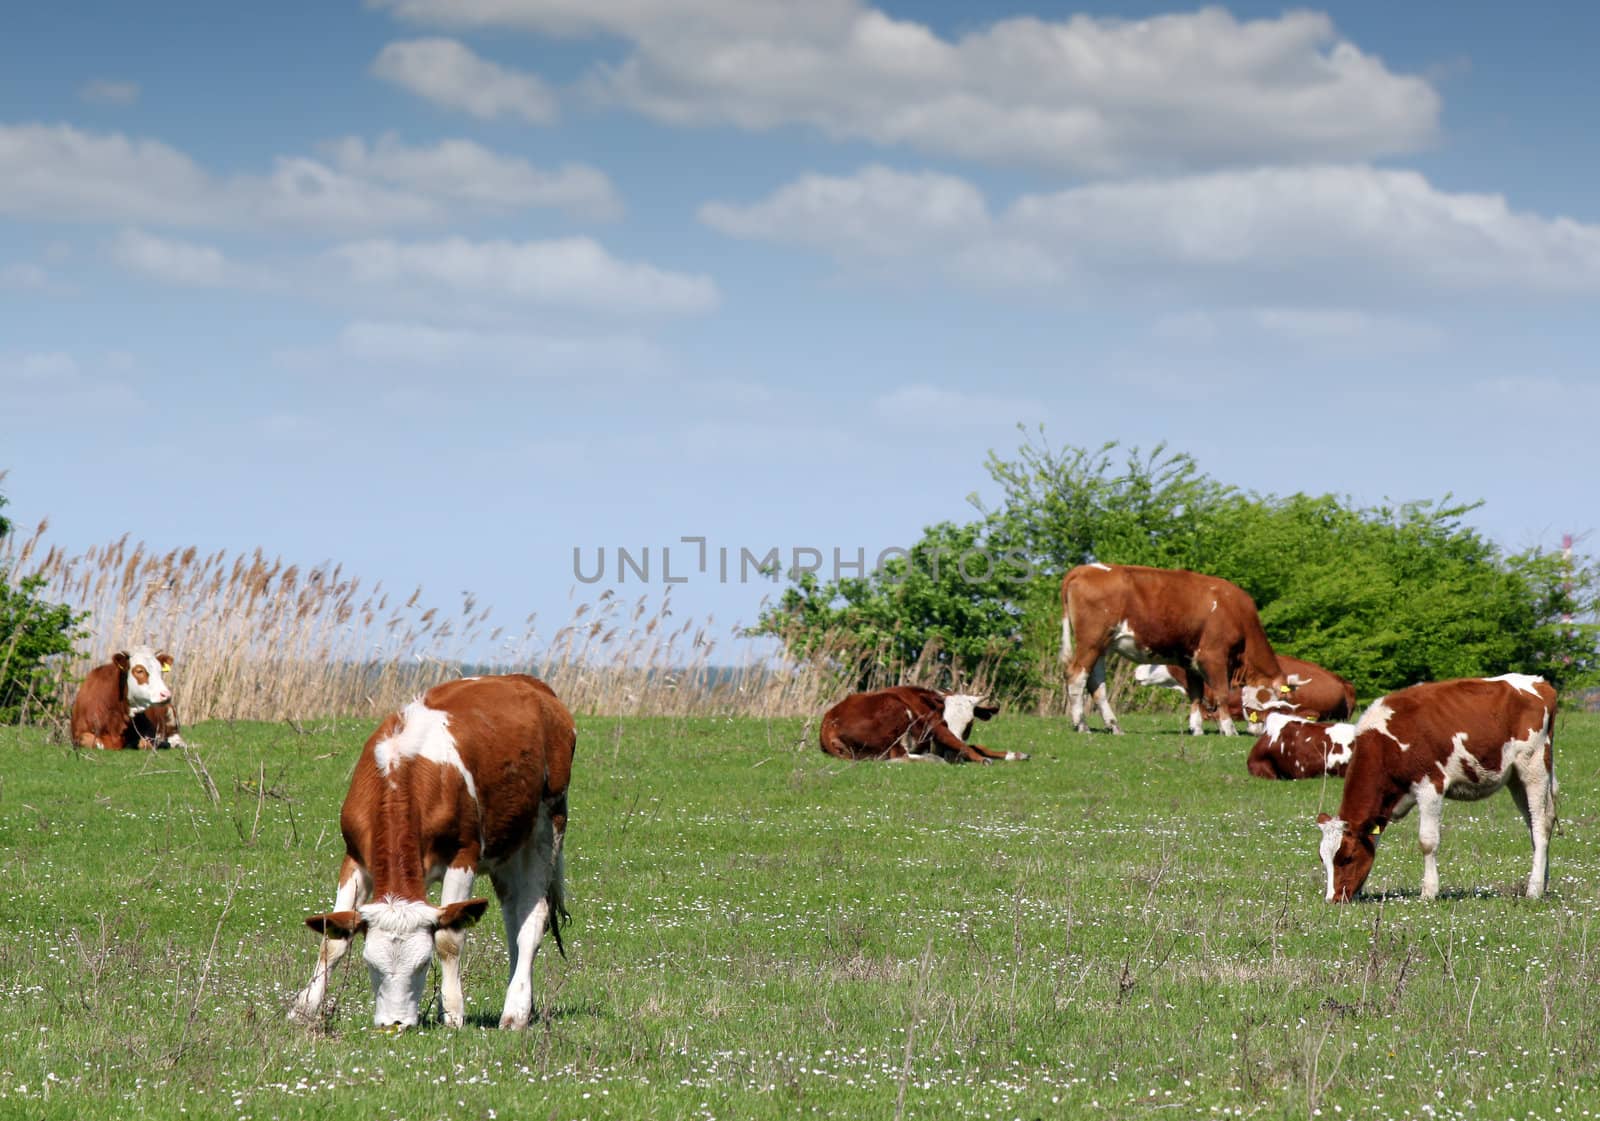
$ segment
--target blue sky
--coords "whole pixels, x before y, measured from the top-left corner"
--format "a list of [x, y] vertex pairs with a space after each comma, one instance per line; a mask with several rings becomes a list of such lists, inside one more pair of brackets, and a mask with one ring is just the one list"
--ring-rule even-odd
[[[159, 548], [262, 549], [303, 564], [325, 561], [448, 605], [467, 588], [512, 623], [537, 610], [545, 635], [568, 617], [574, 548], [653, 550], [690, 535], [733, 549], [879, 549], [911, 543], [926, 523], [969, 515], [986, 451], [1012, 452], [1019, 420], [1073, 445], [1168, 443], [1220, 480], [1263, 493], [1334, 492], [1364, 504], [1443, 497], [1485, 501], [1472, 522], [1511, 550], [1592, 530], [1600, 276], [1600, 144], [1592, 127], [1600, 11], [1584, 4], [1279, 7], [865, 2], [858, 0], [377, 0], [270, 5], [69, 3], [12, 10], [0, 18], [0, 462], [18, 525], [50, 517], [52, 541], [75, 550], [129, 533]], [[769, 585], [693, 577], [672, 591], [679, 615], [750, 621]]]

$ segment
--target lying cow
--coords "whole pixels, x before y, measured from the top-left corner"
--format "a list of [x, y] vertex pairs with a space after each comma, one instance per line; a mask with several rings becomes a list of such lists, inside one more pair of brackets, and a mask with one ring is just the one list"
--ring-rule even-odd
[[[1354, 686], [1341, 676], [1313, 663], [1278, 653], [1277, 658], [1291, 688], [1290, 693], [1266, 703], [1266, 710], [1300, 716], [1313, 721], [1336, 721], [1350, 719], [1356, 712], [1356, 696]], [[1165, 687], [1188, 696], [1189, 673], [1182, 667], [1175, 665], [1137, 665], [1134, 676], [1138, 684], [1154, 687]], [[1250, 724], [1250, 731], [1260, 734], [1259, 712], [1245, 710], [1239, 689], [1230, 689], [1228, 696], [1229, 714], [1235, 719], [1246, 719]]]
[[76, 747], [112, 750], [183, 746], [173, 705], [173, 695], [166, 678], [173, 668], [173, 656], [144, 645], [115, 653], [109, 662], [90, 671], [80, 686], [74, 701], [71, 722], [71, 738]]
[[1319, 852], [1327, 877], [1326, 900], [1346, 902], [1359, 893], [1371, 870], [1378, 842], [1388, 825], [1415, 806], [1420, 807], [1419, 840], [1425, 863], [1422, 898], [1435, 899], [1439, 890], [1436, 855], [1444, 799], [1477, 800], [1506, 786], [1528, 826], [1533, 843], [1533, 863], [1526, 890], [1528, 898], [1541, 897], [1548, 880], [1548, 844], [1554, 822], [1553, 729], [1557, 697], [1554, 689], [1539, 676], [1509, 674], [1489, 679], [1462, 679], [1416, 685], [1385, 696], [1370, 705], [1356, 726], [1354, 756], [1348, 769], [1338, 816], [1317, 815], [1322, 835]]
[[[332, 971], [358, 933], [366, 936], [364, 953], [375, 998], [375, 1023], [382, 1028], [416, 1025], [427, 975], [436, 951], [441, 964], [440, 992], [447, 1026], [465, 1022], [460, 960], [466, 930], [485, 913], [489, 900], [470, 897], [477, 872], [487, 872], [502, 906], [511, 971], [499, 1027], [526, 1028], [532, 1009], [531, 965], [547, 928], [563, 952], [559, 922], [565, 916], [563, 844], [576, 731], [571, 714], [543, 682], [523, 674], [460, 679], [435, 687], [378, 726], [358, 759], [340, 818], [346, 849], [333, 912], [308, 917], [305, 923], [324, 938], [312, 979], [296, 998], [290, 1017], [308, 1022], [318, 1016]], [[443, 880], [439, 906], [427, 902], [427, 886]]]
[[999, 713], [999, 706], [987, 703], [981, 696], [946, 693], [915, 686], [898, 687], [850, 695], [824, 713], [820, 727], [820, 742], [823, 752], [848, 760], [885, 759], [896, 761], [943, 758], [951, 762], [966, 760], [986, 764], [996, 760], [1027, 760], [1028, 754], [1017, 752], [996, 752], [966, 741], [975, 719], [988, 720]]
[[1356, 726], [1348, 723], [1317, 723], [1298, 716], [1274, 712], [1266, 717], [1263, 732], [1247, 758], [1248, 773], [1260, 778], [1289, 780], [1323, 776], [1341, 777], [1345, 775], [1352, 757]]
[[1190, 732], [1203, 733], [1202, 709], [1214, 711], [1222, 734], [1237, 734], [1226, 704], [1229, 693], [1238, 692], [1245, 712], [1259, 712], [1290, 692], [1290, 685], [1263, 630], [1254, 601], [1244, 590], [1226, 580], [1186, 570], [1097, 563], [1076, 566], [1066, 574], [1061, 585], [1062, 623], [1061, 659], [1066, 672], [1071, 720], [1076, 731], [1086, 732], [1085, 698], [1091, 696], [1110, 732], [1122, 734], [1106, 693], [1106, 659], [1114, 653], [1137, 663], [1193, 666], [1198, 672], [1187, 680], [1187, 694], [1191, 702]]

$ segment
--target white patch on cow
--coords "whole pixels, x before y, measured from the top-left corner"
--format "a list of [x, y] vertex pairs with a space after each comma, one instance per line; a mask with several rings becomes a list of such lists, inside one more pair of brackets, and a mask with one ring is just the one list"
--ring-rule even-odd
[[1325, 773], [1331, 773], [1335, 767], [1349, 764], [1353, 758], [1353, 751], [1356, 732], [1355, 725], [1347, 723], [1339, 723], [1326, 727], [1325, 734], [1334, 746], [1325, 753]]
[[1109, 565], [1102, 562], [1092, 562], [1087, 566], [1104, 571], [1111, 571], [1112, 567]]
[[1485, 679], [1486, 680], [1507, 683], [1519, 691], [1535, 696], [1539, 695], [1534, 687], [1535, 683], [1542, 683], [1544, 679], [1540, 676], [1517, 673], [1509, 673]]
[[944, 703], [944, 723], [951, 733], [963, 740], [970, 731], [975, 718], [975, 709], [982, 698], [978, 696], [961, 694], [947, 694]]
[[1306, 718], [1297, 715], [1274, 712], [1267, 715], [1264, 725], [1266, 734], [1269, 738], [1269, 742], [1276, 743], [1277, 737], [1289, 723], [1310, 723]]
[[1028, 754], [1014, 751], [1007, 751], [1004, 758], [1008, 761], [1020, 761], [1029, 759]]
[[374, 757], [380, 774], [387, 776], [404, 762], [419, 757], [440, 766], [450, 766], [460, 774], [470, 796], [476, 801], [478, 796], [474, 779], [457, 750], [455, 738], [449, 730], [449, 713], [427, 706], [421, 698], [408, 703], [401, 712], [401, 725], [391, 736], [379, 742], [374, 749]]
[[1142, 663], [1135, 666], [1134, 677], [1136, 683], [1143, 686], [1168, 688], [1186, 694], [1186, 687], [1177, 681], [1167, 664], [1150, 664]]
[[1218, 602], [1214, 597], [1211, 604], [1210, 612], [1214, 613], [1218, 609]]
[[[172, 693], [164, 680], [160, 663], [153, 647], [139, 645], [128, 652], [129, 666], [126, 672], [129, 711], [135, 714], [143, 712], [152, 705], [172, 700]], [[141, 667], [147, 672], [147, 680], [141, 685], [133, 671]]]
[[1375, 731], [1394, 741], [1402, 753], [1408, 751], [1410, 745], [1398, 739], [1389, 729], [1388, 724], [1395, 712], [1385, 703], [1387, 698], [1380, 698], [1372, 703], [1363, 713], [1356, 727], [1358, 732]]
[[1334, 899], [1334, 858], [1341, 844], [1346, 823], [1340, 817], [1333, 817], [1319, 824], [1322, 834], [1319, 846], [1319, 854], [1326, 873], [1326, 887], [1325, 900], [1331, 903]]

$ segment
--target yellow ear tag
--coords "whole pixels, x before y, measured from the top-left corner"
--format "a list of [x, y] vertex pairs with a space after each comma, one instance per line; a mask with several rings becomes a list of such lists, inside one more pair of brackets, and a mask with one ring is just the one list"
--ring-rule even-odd
[[1371, 830], [1371, 835], [1377, 835], [1381, 834], [1383, 828], [1381, 824], [1379, 825], [1375, 825]]
[[1292, 691], [1292, 686], [1285, 684], [1280, 687], [1280, 693], [1287, 695]]
[[171, 672], [173, 662], [165, 662], [160, 664], [163, 674]]

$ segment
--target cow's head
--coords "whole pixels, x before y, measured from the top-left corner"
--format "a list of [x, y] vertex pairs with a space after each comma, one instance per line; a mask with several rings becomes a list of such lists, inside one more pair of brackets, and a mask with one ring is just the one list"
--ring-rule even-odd
[[439, 930], [464, 930], [480, 920], [488, 906], [488, 899], [476, 898], [436, 908], [425, 901], [387, 901], [365, 905], [356, 911], [343, 911], [307, 917], [306, 926], [330, 938], [348, 939], [365, 932], [364, 954], [375, 998], [374, 1023], [379, 1027], [409, 1027], [417, 1025], [427, 973], [434, 956], [434, 933]]
[[1268, 713], [1293, 711], [1297, 706], [1293, 698], [1294, 691], [1311, 680], [1300, 675], [1285, 675], [1281, 673], [1264, 683], [1243, 685], [1240, 690], [1241, 706], [1247, 721], [1254, 730], [1257, 725], [1261, 724]]
[[998, 704], [991, 704], [983, 696], [960, 694], [945, 694], [944, 721], [951, 733], [963, 741], [967, 739], [975, 718], [986, 721], [997, 715], [1000, 709]]
[[141, 646], [114, 655], [112, 661], [126, 676], [127, 696], [130, 712], [141, 712], [153, 705], [171, 701], [173, 695], [164, 675], [172, 670], [173, 660], [171, 655], [148, 646]]
[[1374, 862], [1377, 842], [1382, 831], [1382, 824], [1376, 824], [1368, 829], [1361, 829], [1340, 818], [1321, 813], [1316, 820], [1322, 834], [1319, 851], [1327, 879], [1326, 902], [1347, 902], [1353, 899], [1364, 885]]

